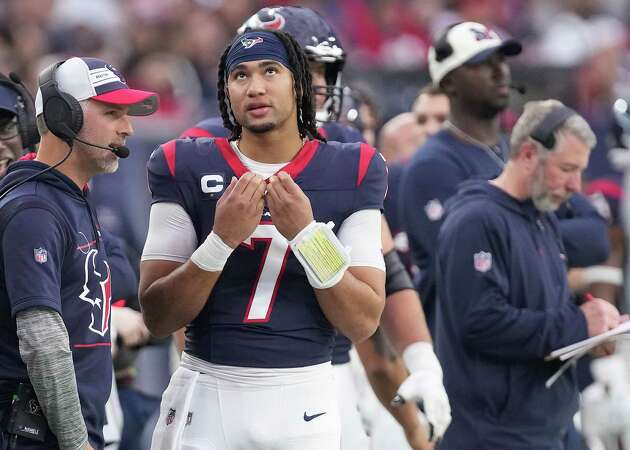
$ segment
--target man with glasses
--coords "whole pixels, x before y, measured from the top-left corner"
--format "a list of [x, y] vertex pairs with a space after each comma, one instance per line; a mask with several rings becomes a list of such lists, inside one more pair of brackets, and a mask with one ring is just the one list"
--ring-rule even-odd
[[17, 107], [20, 95], [14, 90], [7, 85], [2, 84], [0, 87], [0, 177], [5, 175], [8, 165], [17, 160], [24, 154], [23, 146], [18, 127]]

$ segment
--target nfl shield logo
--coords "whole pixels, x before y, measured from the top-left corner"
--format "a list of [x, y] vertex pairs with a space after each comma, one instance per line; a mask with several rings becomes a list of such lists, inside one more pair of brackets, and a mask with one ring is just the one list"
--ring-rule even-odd
[[488, 252], [481, 251], [474, 254], [474, 267], [476, 271], [482, 272], [486, 272], [491, 269], [492, 265], [492, 254]]
[[166, 424], [167, 426], [173, 423], [174, 419], [175, 419], [176, 411], [175, 409], [169, 408], [169, 411], [166, 417]]
[[439, 220], [443, 217], [444, 213], [444, 209], [441, 203], [438, 199], [431, 200], [425, 205], [424, 209], [427, 216], [431, 221], [435, 221]]
[[47, 261], [47, 250], [43, 248], [35, 248], [34, 251], [34, 258], [37, 263], [42, 264], [46, 263]]

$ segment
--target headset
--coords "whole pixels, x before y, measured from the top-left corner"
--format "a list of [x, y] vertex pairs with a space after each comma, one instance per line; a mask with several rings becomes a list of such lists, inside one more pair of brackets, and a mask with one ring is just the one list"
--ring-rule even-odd
[[120, 158], [125, 158], [129, 156], [130, 152], [128, 148], [124, 146], [111, 146], [107, 147], [87, 142], [78, 138], [77, 136], [83, 125], [84, 119], [83, 111], [78, 100], [71, 95], [59, 90], [55, 75], [57, 70], [66, 60], [49, 65], [39, 76], [39, 87], [42, 98], [43, 112], [44, 120], [49, 131], [67, 143], [72, 149], [73, 141], [76, 140], [90, 146], [111, 151]]
[[41, 140], [36, 126], [34, 100], [32, 95], [22, 82], [19, 76], [11, 72], [8, 77], [0, 73], [0, 85], [8, 88], [16, 92], [18, 97], [16, 107], [16, 111], [18, 126], [18, 130], [22, 143], [22, 147], [34, 152], [36, 144]]
[[70, 94], [60, 91], [55, 76], [57, 70], [66, 60], [49, 65], [39, 76], [39, 87], [42, 98], [43, 112], [44, 120], [48, 129], [56, 136], [65, 141], [71, 148], [73, 142], [83, 125], [83, 112], [80, 103]]
[[73, 141], [76, 140], [86, 145], [110, 151], [120, 158], [125, 158], [129, 156], [130, 152], [126, 146], [112, 146], [107, 147], [98, 145], [81, 140], [77, 136], [83, 125], [83, 111], [79, 102], [70, 94], [60, 91], [55, 77], [56, 71], [66, 60], [49, 65], [40, 75], [38, 82], [42, 98], [44, 120], [49, 131], [68, 144], [69, 149], [66, 155], [59, 162], [15, 183], [4, 186], [0, 193], [0, 201], [16, 188], [56, 168], [68, 159], [73, 150]]
[[546, 149], [551, 150], [553, 149], [556, 143], [555, 133], [566, 121], [570, 117], [577, 114], [574, 110], [564, 105], [553, 109], [548, 113], [545, 116], [541, 122], [533, 131], [530, 135], [531, 138], [543, 145]]

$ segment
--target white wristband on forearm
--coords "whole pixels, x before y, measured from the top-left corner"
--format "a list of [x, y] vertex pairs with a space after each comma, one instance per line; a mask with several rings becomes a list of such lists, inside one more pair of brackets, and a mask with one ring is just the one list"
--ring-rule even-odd
[[620, 268], [609, 266], [597, 265], [595, 266], [591, 266], [583, 269], [583, 280], [586, 284], [599, 283], [610, 284], [616, 286], [623, 286], [623, 272]]
[[332, 230], [334, 225], [331, 221], [326, 224], [313, 221], [297, 234], [290, 244], [292, 250], [298, 260], [304, 268], [309, 282], [315, 289], [327, 289], [338, 283], [349, 266], [351, 261], [349, 249], [344, 247]]
[[233, 249], [223, 242], [223, 240], [212, 230], [205, 240], [190, 257], [191, 261], [201, 269], [207, 271], [213, 272], [222, 271], [226, 262], [234, 249]]

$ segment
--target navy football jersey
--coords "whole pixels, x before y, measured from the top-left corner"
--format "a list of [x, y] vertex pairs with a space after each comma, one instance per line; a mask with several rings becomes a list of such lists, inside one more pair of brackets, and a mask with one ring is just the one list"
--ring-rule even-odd
[[223, 125], [223, 120], [219, 117], [211, 117], [200, 122], [193, 127], [187, 129], [180, 134], [179, 138], [215, 137], [229, 137], [230, 133]]
[[[267, 368], [300, 367], [329, 361], [335, 331], [321, 310], [303, 268], [292, 253], [287, 241], [275, 228], [270, 212], [265, 209], [261, 222], [253, 234], [232, 253], [204, 308], [186, 329], [186, 352], [216, 364]], [[386, 172], [384, 160], [367, 144], [325, 143], [313, 140], [307, 142], [296, 156], [281, 170], [290, 174], [310, 200], [315, 220], [321, 222], [334, 221], [336, 233], [343, 221], [356, 211], [382, 208], [386, 187]], [[171, 141], [161, 146], [153, 153], [148, 164], [149, 182], [154, 202], [170, 202], [180, 204], [191, 217], [199, 242], [203, 241], [212, 229], [216, 204], [233, 176], [239, 177], [248, 171], [225, 138], [199, 138]]]
[[[19, 354], [15, 315], [21, 311], [34, 307], [45, 307], [58, 311], [67, 329], [83, 417], [87, 427], [91, 444], [97, 449], [103, 446], [102, 430], [105, 420], [105, 404], [111, 391], [112, 365], [110, 334], [111, 273], [96, 217], [84, 193], [68, 178], [59, 172], [53, 170], [11, 191], [0, 203], [0, 380], [15, 380], [28, 379], [27, 369]], [[36, 161], [23, 161], [10, 166], [1, 186], [21, 180], [49, 166]], [[55, 442], [54, 434], [48, 433], [48, 442]]]
[[[336, 122], [326, 122], [319, 127], [318, 131], [323, 137], [329, 141], [335, 141], [343, 143], [352, 143], [363, 142], [363, 138], [359, 130], [350, 126]], [[181, 138], [188, 137], [192, 138], [205, 137], [229, 137], [230, 133], [227, 129], [223, 127], [223, 120], [219, 117], [212, 117], [202, 121], [193, 127], [186, 130], [180, 135]], [[332, 359], [332, 364], [341, 364], [349, 362], [350, 359], [349, 352], [352, 346], [351, 340], [342, 334], [337, 334]]]
[[[327, 122], [318, 128], [321, 135], [330, 141], [334, 141], [346, 143], [364, 142], [363, 137], [359, 130], [350, 126], [336, 122]], [[333, 349], [332, 364], [343, 364], [350, 361], [349, 352], [352, 346], [352, 342], [344, 334], [338, 334], [336, 338], [335, 345]]]
[[359, 130], [350, 126], [336, 122], [327, 122], [318, 128], [321, 135], [329, 141], [335, 141], [345, 143], [364, 142], [363, 136]]
[[400, 208], [399, 204], [400, 186], [403, 172], [407, 163], [406, 161], [397, 161], [388, 165], [388, 188], [386, 197], [384, 203], [384, 214], [392, 236], [394, 240], [395, 248], [403, 264], [412, 278], [418, 272], [418, 268], [414, 264], [406, 233], [402, 228], [400, 220]]

